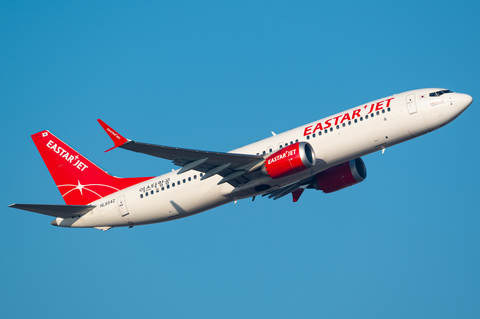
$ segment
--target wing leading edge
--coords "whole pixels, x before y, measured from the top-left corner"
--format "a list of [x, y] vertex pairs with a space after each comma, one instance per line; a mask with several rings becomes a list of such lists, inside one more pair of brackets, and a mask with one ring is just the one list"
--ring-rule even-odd
[[215, 152], [195, 150], [136, 142], [125, 138], [119, 134], [100, 119], [97, 120], [115, 144], [115, 146], [109, 150], [118, 147], [128, 150], [170, 160], [176, 165], [182, 167], [177, 174], [182, 174], [193, 169], [205, 173], [202, 179], [205, 179], [217, 174], [224, 178], [217, 184], [220, 184], [227, 182], [235, 187], [249, 181], [248, 173], [253, 171], [260, 167], [265, 161], [264, 157], [259, 155], [255, 155]]

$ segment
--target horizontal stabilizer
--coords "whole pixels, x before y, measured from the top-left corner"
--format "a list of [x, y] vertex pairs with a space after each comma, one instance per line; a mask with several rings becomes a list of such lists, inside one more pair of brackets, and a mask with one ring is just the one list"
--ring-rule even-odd
[[97, 206], [85, 205], [53, 205], [31, 204], [13, 204], [8, 206], [10, 207], [20, 209], [50, 216], [57, 217], [65, 218], [84, 215], [96, 207]]

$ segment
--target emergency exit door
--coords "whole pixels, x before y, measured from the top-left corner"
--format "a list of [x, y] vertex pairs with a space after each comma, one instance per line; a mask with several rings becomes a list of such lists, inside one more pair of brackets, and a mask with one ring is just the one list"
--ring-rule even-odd
[[127, 217], [125, 216], [129, 215], [129, 212], [126, 205], [125, 201], [125, 197], [126, 196], [122, 195], [118, 197], [117, 202], [118, 200], [118, 204], [117, 206], [122, 217]]

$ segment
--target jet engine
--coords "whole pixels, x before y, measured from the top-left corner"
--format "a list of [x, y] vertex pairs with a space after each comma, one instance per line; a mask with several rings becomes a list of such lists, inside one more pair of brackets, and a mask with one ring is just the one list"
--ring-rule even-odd
[[306, 142], [298, 142], [287, 146], [279, 150], [266, 158], [263, 166], [262, 167], [262, 172], [274, 179], [280, 178], [301, 172], [315, 165], [316, 159], [314, 151], [311, 145]]
[[363, 181], [366, 177], [366, 166], [361, 158], [356, 159], [352, 160], [330, 168], [316, 175], [313, 185], [316, 190], [321, 190], [325, 193], [331, 193], [356, 184]]

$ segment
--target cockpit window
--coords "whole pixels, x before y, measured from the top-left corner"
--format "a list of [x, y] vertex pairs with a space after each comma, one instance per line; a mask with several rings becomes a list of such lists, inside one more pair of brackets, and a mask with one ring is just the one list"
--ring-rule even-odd
[[442, 91], [433, 92], [428, 95], [431, 97], [440, 96], [447, 93], [453, 93], [452, 91], [448, 90], [440, 90]]

